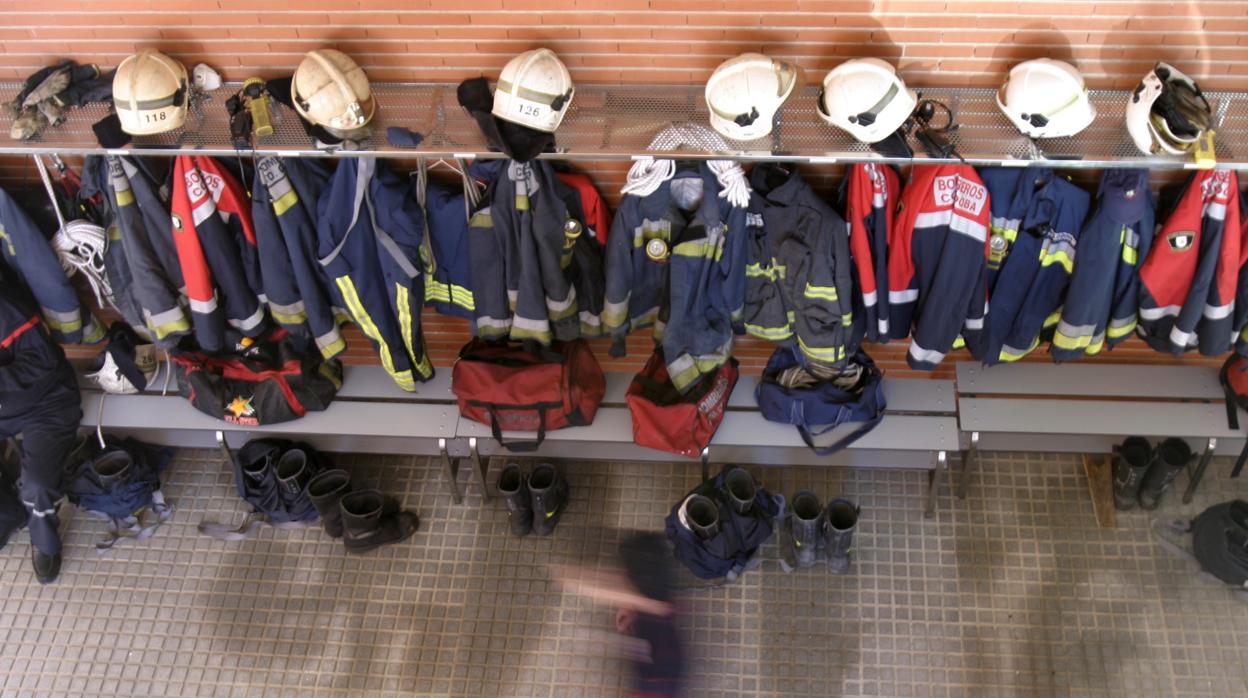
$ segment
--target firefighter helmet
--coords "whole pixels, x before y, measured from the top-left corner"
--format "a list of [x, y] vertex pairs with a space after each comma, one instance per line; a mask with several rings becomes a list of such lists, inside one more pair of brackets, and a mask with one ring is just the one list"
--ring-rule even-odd
[[296, 70], [291, 83], [292, 101], [296, 110], [305, 120], [322, 127], [335, 136], [344, 136], [367, 125], [374, 115], [376, 106], [367, 75], [349, 56], [335, 49], [319, 49], [308, 52]]
[[498, 118], [543, 132], [553, 133], [561, 123], [573, 98], [575, 88], [568, 69], [552, 50], [540, 48], [521, 53], [506, 64], [500, 76], [493, 98], [492, 113]]
[[1139, 150], [1146, 154], [1164, 154], [1179, 155], [1194, 149], [1213, 123], [1211, 106], [1196, 83], [1191, 78], [1167, 63], [1159, 62], [1142, 80], [1133, 92], [1126, 108], [1126, 124], [1129, 134]]
[[113, 99], [122, 130], [133, 135], [147, 135], [167, 132], [181, 127], [186, 119], [189, 87], [187, 70], [181, 62], [153, 49], [145, 49], [124, 59], [115, 71], [113, 82]]
[[818, 102], [819, 115], [827, 122], [846, 131], [859, 141], [865, 143], [876, 143], [886, 138], [902, 126], [914, 111], [917, 101], [915, 91], [908, 90], [892, 65], [877, 58], [861, 58], [844, 62], [829, 72], [824, 78], [823, 89]]
[[1045, 58], [1024, 61], [1012, 68], [1004, 85], [997, 91], [997, 105], [1024, 135], [1034, 138], [1052, 138], [1072, 136], [1086, 128], [1096, 116], [1096, 111], [1091, 102], [1082, 76], [1075, 67], [1066, 62]]
[[728, 138], [745, 141], [761, 138], [771, 132], [775, 115], [792, 93], [798, 81], [798, 71], [793, 64], [773, 59], [759, 53], [745, 53], [721, 63], [710, 77], [705, 89], [705, 98], [710, 114], [710, 123], [715, 130]]

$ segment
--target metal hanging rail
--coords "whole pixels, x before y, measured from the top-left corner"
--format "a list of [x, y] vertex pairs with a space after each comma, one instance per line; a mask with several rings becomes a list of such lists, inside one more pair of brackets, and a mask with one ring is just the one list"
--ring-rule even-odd
[[[959, 153], [970, 164], [1017, 166], [1040, 164], [1070, 168], [1143, 167], [1163, 169], [1195, 168], [1194, 162], [1141, 156], [1130, 140], [1122, 120], [1129, 93], [1122, 91], [1092, 91], [1098, 117], [1090, 127], [1075, 137], [1038, 142], [1039, 151], [997, 110], [994, 90], [979, 88], [932, 88], [922, 90], [922, 96], [951, 106], [960, 125], [953, 137]], [[373, 85], [379, 107], [371, 140], [363, 150], [328, 152], [316, 149], [291, 111], [279, 106], [274, 108], [275, 134], [257, 141], [255, 150], [243, 150], [242, 155], [430, 157], [500, 158], [500, 154], [488, 150], [474, 122], [457, 103], [455, 84], [382, 84]], [[541, 157], [568, 160], [630, 160], [658, 154], [647, 149], [653, 135], [670, 122], [709, 123], [701, 86], [579, 86], [572, 105], [557, 134], [558, 151]], [[788, 101], [771, 136], [751, 142], [735, 142], [738, 151], [682, 151], [682, 157], [823, 163], [870, 161], [900, 163], [943, 161], [923, 157], [914, 141], [915, 159], [883, 158], [820, 119], [816, 113], [817, 89], [809, 86]], [[164, 155], [185, 149], [213, 155], [234, 155], [224, 101], [240, 84], [228, 83], [194, 107], [183, 129], [153, 137], [139, 137], [121, 153]], [[93, 104], [70, 112], [66, 122], [25, 143], [0, 136], [0, 154], [55, 153], [69, 155], [107, 152], [96, 143], [90, 125], [108, 114], [106, 104]], [[1248, 92], [1206, 93], [1215, 110], [1217, 166], [1248, 171]], [[385, 129], [396, 125], [425, 135], [418, 148], [397, 148], [386, 143]], [[11, 100], [21, 87], [16, 83], [0, 83], [0, 101]]]

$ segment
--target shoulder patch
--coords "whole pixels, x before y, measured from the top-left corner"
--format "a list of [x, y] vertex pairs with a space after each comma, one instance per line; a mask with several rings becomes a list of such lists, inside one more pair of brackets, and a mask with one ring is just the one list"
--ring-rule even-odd
[[1190, 250], [1193, 246], [1196, 236], [1194, 231], [1178, 231], [1167, 234], [1166, 239], [1172, 251], [1179, 252], [1184, 252]]
[[946, 175], [937, 177], [933, 181], [933, 196], [937, 205], [941, 207], [951, 206], [957, 210], [977, 217], [982, 211], [988, 199], [988, 192], [984, 185], [968, 180], [957, 175]]

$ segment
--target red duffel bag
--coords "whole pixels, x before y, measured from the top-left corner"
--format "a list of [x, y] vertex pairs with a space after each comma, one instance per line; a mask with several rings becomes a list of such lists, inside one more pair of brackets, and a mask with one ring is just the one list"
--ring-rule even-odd
[[[558, 343], [534, 353], [514, 342], [491, 342], [475, 338], [462, 348], [452, 370], [452, 390], [457, 395], [461, 416], [489, 425], [496, 440], [511, 451], [535, 450], [544, 440], [547, 431], [572, 426], [586, 426], [592, 422], [605, 393], [605, 377], [589, 346], [582, 340]], [[502, 431], [525, 431], [538, 433], [535, 441], [503, 442]]]
[[737, 361], [732, 357], [714, 373], [706, 375], [682, 396], [670, 380], [661, 350], [656, 349], [640, 373], [635, 376], [628, 389], [626, 398], [632, 418], [635, 444], [686, 456], [696, 456], [708, 445], [723, 419], [725, 409], [739, 374]]

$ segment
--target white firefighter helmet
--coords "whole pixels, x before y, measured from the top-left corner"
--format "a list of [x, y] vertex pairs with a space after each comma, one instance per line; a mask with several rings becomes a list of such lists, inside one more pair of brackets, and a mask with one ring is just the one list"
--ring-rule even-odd
[[125, 58], [116, 69], [113, 80], [113, 99], [122, 130], [133, 135], [147, 135], [167, 132], [181, 127], [186, 119], [189, 91], [188, 72], [181, 62], [153, 49], [143, 49], [138, 53]]
[[493, 98], [492, 114], [498, 118], [543, 132], [552, 133], [557, 129], [567, 112], [575, 91], [569, 70], [552, 50], [541, 48], [523, 52], [510, 60], [502, 70]]
[[861, 58], [847, 61], [834, 68], [825, 76], [818, 104], [819, 115], [825, 121], [848, 132], [857, 140], [864, 143], [876, 143], [886, 138], [900, 128], [914, 111], [918, 100], [914, 91], [908, 90], [891, 64], [876, 58]]
[[304, 119], [325, 129], [337, 136], [344, 136], [367, 125], [374, 115], [376, 107], [367, 75], [349, 56], [335, 49], [319, 49], [308, 52], [294, 73], [291, 86], [292, 100], [296, 110]]
[[1212, 114], [1210, 105], [1197, 84], [1189, 77], [1169, 64], [1160, 61], [1143, 79], [1133, 92], [1126, 108], [1126, 125], [1131, 138], [1142, 153], [1179, 155], [1194, 149], [1202, 136], [1212, 126]]
[[997, 105], [1024, 135], [1034, 138], [1055, 138], [1075, 135], [1088, 126], [1096, 116], [1096, 111], [1091, 102], [1082, 76], [1075, 67], [1066, 62], [1045, 58], [1024, 61], [1012, 68], [1004, 85], [997, 91]]
[[773, 59], [759, 53], [745, 53], [721, 63], [709, 79], [705, 89], [705, 98], [710, 114], [710, 124], [719, 133], [731, 139], [745, 141], [761, 138], [771, 132], [775, 115], [792, 93], [798, 81], [798, 71], [793, 64]]

